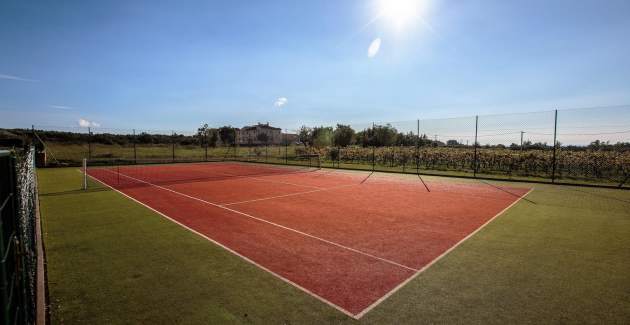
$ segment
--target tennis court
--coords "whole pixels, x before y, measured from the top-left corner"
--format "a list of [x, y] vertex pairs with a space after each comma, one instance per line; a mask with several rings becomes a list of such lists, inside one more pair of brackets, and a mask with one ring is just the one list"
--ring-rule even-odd
[[499, 187], [476, 181], [436, 180], [424, 181], [418, 176], [386, 174], [232, 162], [213, 162], [169, 165], [141, 165], [87, 168], [88, 175], [179, 224], [351, 316], [358, 319], [433, 263], [526, 195], [530, 189], [503, 186]]

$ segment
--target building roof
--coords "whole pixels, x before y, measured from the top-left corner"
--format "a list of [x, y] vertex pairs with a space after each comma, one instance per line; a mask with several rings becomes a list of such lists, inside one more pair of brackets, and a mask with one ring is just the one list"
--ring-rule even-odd
[[281, 130], [281, 128], [278, 128], [270, 126], [269, 123], [264, 124], [260, 123], [256, 124], [258, 125], [246, 126], [245, 126], [241, 129], [244, 130], [254, 130], [258, 128], [268, 129], [275, 130]]

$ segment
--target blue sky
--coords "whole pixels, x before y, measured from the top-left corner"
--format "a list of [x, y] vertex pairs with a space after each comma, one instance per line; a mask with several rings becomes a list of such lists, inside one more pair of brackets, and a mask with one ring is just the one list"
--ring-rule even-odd
[[[240, 125], [268, 121], [280, 127], [348, 122], [394, 121], [579, 107], [630, 104], [630, 1], [581, 1], [427, 0], [418, 2], [414, 16], [400, 26], [390, 17], [383, 17], [383, 6], [379, 0], [277, 1], [23, 1], [5, 0], [0, 3], [0, 127], [17, 127], [35, 125], [78, 126], [80, 118], [105, 128], [120, 128], [192, 130], [204, 122], [214, 125]], [[371, 58], [367, 51], [376, 39], [381, 43], [377, 50]]]

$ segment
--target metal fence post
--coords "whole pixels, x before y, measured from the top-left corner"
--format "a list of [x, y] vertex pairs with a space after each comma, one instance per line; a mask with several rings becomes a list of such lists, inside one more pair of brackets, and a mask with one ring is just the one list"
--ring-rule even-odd
[[373, 121], [372, 130], [372, 170], [373, 172], [375, 169], [375, 155], [376, 139], [375, 124]]
[[285, 130], [285, 136], [284, 134], [285, 142], [285, 165], [289, 164], [288, 163], [288, 136], [287, 131], [289, 130]]
[[172, 131], [172, 162], [175, 162], [175, 133], [176, 132]]
[[419, 133], [420, 125], [420, 121], [418, 118], [417, 123], [417, 127], [416, 146], [416, 166], [417, 174], [419, 174], [420, 157], [419, 156], [420, 135]]
[[556, 168], [556, 164], [557, 138], [557, 122], [558, 112], [557, 108], [554, 112], [554, 131], [553, 146], [552, 167], [552, 174], [551, 176], [553, 184], [555, 181]]
[[134, 160], [134, 164], [137, 164], [137, 153], [136, 144], [137, 140], [136, 138], [135, 129], [133, 129], [133, 142]]
[[207, 129], [204, 133], [205, 150], [205, 154], [204, 158], [207, 163], [208, 159], [208, 138]]
[[478, 157], [477, 152], [478, 140], [478, 116], [479, 115], [475, 116], [475, 130], [474, 149], [474, 159], [473, 163], [474, 171], [474, 177], [476, 177], [478, 166]]

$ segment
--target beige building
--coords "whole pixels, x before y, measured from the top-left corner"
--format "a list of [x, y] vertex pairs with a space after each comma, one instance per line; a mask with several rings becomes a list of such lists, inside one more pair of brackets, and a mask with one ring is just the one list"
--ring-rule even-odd
[[237, 140], [239, 145], [265, 145], [263, 144], [276, 145], [283, 144], [284, 142], [283, 136], [280, 128], [273, 127], [269, 125], [269, 123], [264, 124], [259, 123], [257, 125], [245, 126], [241, 129], [237, 129]]

